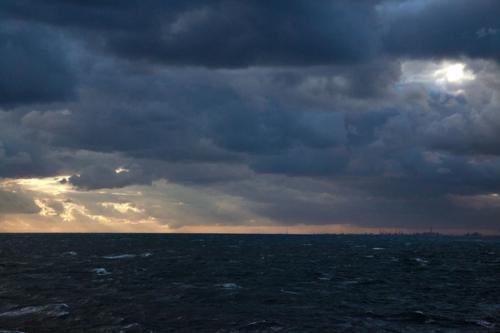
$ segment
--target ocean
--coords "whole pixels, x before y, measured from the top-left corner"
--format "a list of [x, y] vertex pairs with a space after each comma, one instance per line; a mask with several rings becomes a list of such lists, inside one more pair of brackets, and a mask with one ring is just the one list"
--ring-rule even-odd
[[500, 237], [421, 235], [226, 235], [202, 234], [1, 234], [0, 239], [0, 332], [52, 333], [57, 332], [391, 332], [500, 332]]

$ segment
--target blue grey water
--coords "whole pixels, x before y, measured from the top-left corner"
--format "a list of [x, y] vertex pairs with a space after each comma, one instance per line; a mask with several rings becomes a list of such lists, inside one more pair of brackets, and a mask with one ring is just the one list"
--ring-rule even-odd
[[472, 236], [457, 237], [433, 235], [134, 235], [128, 234], [26, 235], [0, 235], [0, 332], [291, 332], [500, 332], [500, 238]]

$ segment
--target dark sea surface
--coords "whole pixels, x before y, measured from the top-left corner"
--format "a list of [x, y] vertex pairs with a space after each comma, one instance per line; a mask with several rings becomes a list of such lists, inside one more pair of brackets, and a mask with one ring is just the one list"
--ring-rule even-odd
[[138, 235], [122, 234], [32, 235], [5, 235], [0, 235], [0, 332], [215, 332], [500, 332], [500, 237], [471, 237], [362, 235]]

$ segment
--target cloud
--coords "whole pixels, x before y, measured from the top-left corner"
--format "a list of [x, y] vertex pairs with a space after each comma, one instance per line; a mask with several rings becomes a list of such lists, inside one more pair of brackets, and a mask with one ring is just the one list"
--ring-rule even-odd
[[140, 230], [140, 220], [148, 231], [197, 225], [310, 225], [349, 224], [366, 227], [456, 227], [473, 226], [494, 229], [499, 215], [495, 194], [500, 192], [499, 110], [500, 89], [496, 25], [497, 7], [492, 1], [326, 1], [321, 3], [302, 1], [249, 1], [242, 3], [227, 1], [152, 1], [120, 3], [96, 1], [5, 1], [0, 4], [0, 14], [5, 20], [0, 27], [0, 73], [10, 77], [0, 98], [0, 181], [31, 179], [66, 191], [48, 195], [39, 189], [26, 190], [21, 198], [3, 193], [7, 201], [19, 201], [28, 213], [31, 200], [40, 221], [60, 231], [63, 221], [72, 221], [76, 230], [120, 230], [120, 223], [129, 230]]
[[471, 2], [466, 0], [440, 0], [434, 1], [409, 0], [405, 1], [387, 1], [378, 8], [384, 26], [382, 39], [385, 50], [392, 55], [416, 58], [458, 58], [464, 56], [475, 58], [492, 59], [500, 62], [500, 35], [493, 33], [498, 27], [498, 17], [500, 13], [500, 8], [495, 0], [480, 0]]
[[254, 65], [301, 65], [357, 62], [364, 59], [374, 50], [374, 9], [371, 1], [360, 1], [355, 4], [347, 1], [333, 1], [323, 4], [293, 0], [284, 2], [249, 1], [240, 3], [224, 0], [207, 2], [202, 0], [188, 2], [171, 0], [168, 4], [160, 1], [134, 2], [126, 5], [120, 4], [52, 1], [44, 4], [34, 1], [6, 1], [1, 4], [6, 15], [19, 19], [31, 20], [74, 29], [84, 29], [90, 32], [98, 32], [101, 48], [126, 58], [152, 61], [173, 65], [193, 65], [211, 67], [244, 67]]
[[0, 106], [9, 108], [20, 105], [45, 102], [64, 101], [75, 97], [76, 93], [75, 88], [76, 83], [74, 74], [67, 60], [60, 35], [44, 27], [33, 25], [25, 25], [10, 21], [0, 23], [0, 78]]
[[[100, 165], [92, 165], [80, 171], [80, 173], [76, 175], [72, 175], [69, 179], [70, 183], [76, 186], [84, 189], [105, 188], [113, 188], [122, 187], [144, 181], [147, 183], [148, 177], [142, 174], [140, 168], [139, 170], [135, 169], [122, 172], [118, 172], [117, 169], [108, 168]], [[149, 183], [153, 180], [149, 179]]]
[[[124, 68], [112, 66], [102, 75], [120, 77], [118, 85], [110, 85], [97, 74], [90, 73], [93, 84], [81, 97], [78, 103], [67, 105], [67, 109], [28, 112], [20, 118], [19, 126], [48, 142], [51, 147], [71, 151], [82, 149], [90, 150], [62, 163], [73, 175], [68, 181], [80, 190], [89, 191], [151, 184], [163, 178], [184, 186], [199, 188], [240, 200], [248, 218], [230, 214], [200, 222], [188, 217], [216, 208], [211, 205], [193, 204], [200, 210], [190, 210], [172, 219], [155, 209], [144, 211], [159, 219], [168, 219], [171, 226], [189, 225], [235, 219], [231, 223], [247, 224], [250, 219], [270, 221], [282, 224], [352, 224], [368, 227], [404, 227], [421, 225], [423, 218], [430, 225], [452, 228], [451, 221], [465, 221], [475, 215], [473, 207], [458, 207], [450, 196], [472, 197], [498, 191], [498, 161], [493, 157], [489, 160], [458, 154], [461, 142], [473, 143], [466, 135], [472, 127], [464, 128], [461, 135], [450, 135], [437, 124], [445, 124], [449, 117], [472, 115], [472, 110], [481, 110], [478, 106], [497, 102], [478, 97], [495, 90], [496, 82], [486, 74], [496, 69], [489, 62], [477, 63], [468, 64], [475, 74], [475, 81], [449, 85], [438, 85], [431, 74], [424, 82], [408, 80], [403, 76], [396, 84], [398, 90], [363, 99], [342, 91], [332, 94], [331, 100], [310, 105], [303, 96], [288, 97], [298, 84], [283, 85], [275, 76], [284, 74], [284, 70], [259, 72], [254, 69], [231, 71], [160, 71], [153, 74], [141, 71], [120, 76]], [[484, 209], [476, 214], [483, 217], [482, 227], [492, 229], [497, 210]], [[299, 78], [318, 75], [316, 69], [292, 70], [288, 73]], [[263, 102], [257, 98], [264, 91], [268, 92], [268, 100]], [[93, 207], [93, 215], [108, 216], [110, 212], [99, 212]], [[264, 83], [263, 87], [248, 81], [250, 77]], [[440, 65], [414, 64], [438, 70]], [[272, 191], [261, 182], [273, 183]], [[129, 172], [116, 173], [121, 166]], [[290, 182], [296, 182], [293, 190], [289, 190]], [[348, 69], [340, 71], [347, 76]]]
[[256, 66], [305, 66], [362, 63], [385, 55], [426, 58], [433, 57], [450, 58], [464, 56], [498, 60], [498, 21], [499, 9], [495, 0], [464, 1], [444, 0], [433, 1], [417, 0], [395, 1], [328, 1], [319, 3], [296, 0], [272, 2], [255, 0], [238, 3], [226, 0], [210, 1], [170, 1], [166, 3], [159, 1], [134, 2], [122, 4], [75, 1], [52, 1], [42, 3], [30, 0], [6, 0], [1, 5], [5, 17], [32, 22], [38, 22], [67, 30], [93, 47], [127, 59], [160, 63], [172, 66], [202, 66], [212, 68], [230, 68]]
[[10, 192], [0, 188], [0, 220], [3, 215], [10, 214], [34, 214], [39, 212], [39, 208], [29, 196], [23, 193]]

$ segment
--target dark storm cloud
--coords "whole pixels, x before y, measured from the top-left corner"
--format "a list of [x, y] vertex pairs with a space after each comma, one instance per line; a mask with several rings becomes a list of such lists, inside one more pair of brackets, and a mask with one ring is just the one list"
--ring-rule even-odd
[[18, 118], [15, 113], [9, 112], [0, 112], [0, 178], [7, 177], [21, 177], [44, 176], [52, 175], [59, 170], [61, 166], [57, 160], [53, 158], [53, 151], [41, 141], [33, 140], [32, 134], [30, 130], [20, 126]]
[[43, 27], [37, 26], [28, 26], [21, 24], [7, 21], [0, 24], [0, 106], [8, 107], [39, 102], [49, 102], [66, 100], [75, 96], [75, 78], [65, 56], [65, 51], [61, 45], [61, 37]]
[[[497, 191], [500, 167], [496, 161], [472, 163], [468, 156], [455, 156], [451, 153], [433, 153], [429, 131], [456, 113], [467, 114], [472, 106], [444, 93], [430, 92], [408, 110], [399, 110], [397, 98], [385, 94], [365, 104], [362, 99], [349, 97], [350, 102], [339, 103], [336, 91], [328, 105], [334, 110], [317, 111], [309, 109], [299, 96], [289, 99], [287, 89], [293, 89], [298, 95], [303, 84], [280, 85], [280, 89], [271, 92], [273, 85], [265, 82], [263, 88], [256, 87], [245, 80], [255, 74], [249, 69], [241, 73], [211, 72], [209, 78], [202, 73], [158, 72], [149, 80], [151, 74], [139, 71], [122, 77], [114, 64], [111, 71], [100, 68], [91, 81], [95, 83], [69, 111], [33, 111], [22, 116], [22, 125], [56, 146], [71, 149], [88, 149], [106, 154], [121, 153], [122, 159], [110, 160], [92, 156], [75, 168], [69, 182], [82, 189], [98, 189], [150, 183], [156, 179], [165, 178], [177, 183], [226, 190], [225, 183], [240, 183], [267, 174], [271, 182], [278, 176], [317, 178], [326, 183], [343, 184], [341, 190], [334, 187], [322, 189], [303, 188], [288, 192], [287, 185], [291, 178], [284, 181], [270, 195], [257, 198], [255, 193], [268, 192], [266, 186], [254, 186], [252, 191], [232, 190], [230, 194], [247, 199], [254, 212], [284, 223], [329, 224], [349, 221], [364, 226], [395, 226], [416, 225], [427, 214], [426, 221], [438, 225], [440, 219], [464, 220], [471, 215], [470, 208], [456, 208], [449, 195], [473, 196]], [[298, 77], [298, 82], [323, 82], [315, 71], [306, 70]], [[480, 212], [485, 226], [491, 226], [497, 211], [489, 209], [488, 213]], [[253, 95], [259, 96], [266, 90], [273, 103], [253, 104]], [[389, 106], [377, 110], [368, 106], [386, 98]], [[126, 167], [129, 172], [115, 173], [116, 167]], [[349, 104], [350, 113], [340, 111]], [[113, 78], [112, 85], [101, 77]], [[331, 74], [347, 74], [346, 69]]]
[[[0, 174], [1, 178], [72, 175], [65, 180], [81, 191], [139, 185], [155, 189], [157, 179], [167, 179], [175, 188], [206, 189], [233, 199], [257, 216], [286, 224], [297, 223], [312, 224], [347, 223], [368, 226], [414, 226], [431, 224], [451, 227], [481, 218], [481, 227], [493, 227], [499, 213], [494, 194], [500, 192], [500, 127], [499, 68], [492, 59], [498, 60], [500, 31], [497, 23], [500, 6], [494, 1], [343, 1], [120, 1], [7, 0], [0, 2], [0, 17], [8, 22], [0, 26], [0, 105], [15, 112], [0, 112]], [[470, 82], [437, 82], [435, 70], [443, 70], [440, 60], [461, 61], [476, 77]], [[402, 65], [412, 59], [436, 62], [422, 83], [405, 73]], [[223, 223], [242, 223], [235, 209]], [[219, 206], [202, 202], [201, 206], [217, 211]], [[413, 74], [426, 70], [418, 61]]]
[[232, 151], [267, 155], [284, 151], [297, 145], [304, 145], [311, 148], [325, 148], [344, 143], [345, 139], [344, 119], [342, 114], [309, 111], [305, 112], [290, 112], [286, 110], [286, 106], [276, 106], [266, 110], [258, 111], [247, 109], [241, 104], [232, 106], [228, 109], [213, 115], [211, 127], [211, 134], [218, 145]]
[[[466, 100], [461, 100], [457, 103], [447, 102], [448, 106], [440, 108], [442, 116], [431, 120], [424, 134], [427, 144], [433, 148], [471, 156], [483, 154], [484, 155], [500, 156], [500, 150], [499, 146], [500, 138], [500, 117], [498, 113], [500, 102], [500, 97], [499, 90], [493, 86], [493, 92], [489, 94], [484, 94], [479, 103], [471, 103]], [[498, 76], [498, 68], [491, 68]], [[482, 90], [476, 86], [469, 89]]]
[[317, 177], [328, 176], [332, 177], [341, 172], [347, 164], [349, 159], [349, 154], [343, 149], [314, 149], [303, 147], [294, 147], [280, 154], [256, 158], [254, 162], [250, 164], [251, 168], [258, 172], [283, 174], [299, 176], [310, 176]]
[[497, 0], [479, 0], [475, 1], [461, 0], [418, 1], [387, 2], [382, 11], [382, 20], [385, 30], [382, 38], [385, 49], [391, 54], [412, 57], [432, 58], [437, 57], [453, 58], [463, 56], [495, 59], [500, 61], [500, 38], [499, 27], [500, 6]]
[[[412, 193], [416, 181], [402, 181], [398, 195], [391, 196], [380, 192], [389, 186], [380, 176], [371, 179], [375, 182], [370, 187], [370, 178], [341, 179], [335, 182], [326, 182], [317, 178], [293, 178], [278, 176], [267, 176], [258, 180], [254, 179], [224, 186], [226, 191], [246, 198], [252, 204], [252, 208], [261, 215], [268, 217], [284, 225], [297, 224], [320, 224], [345, 223], [367, 227], [383, 227], [400, 228], [413, 227], [427, 229], [432, 226], [446, 228], [482, 228], [498, 230], [497, 222], [500, 211], [500, 200], [493, 205], [486, 203], [479, 197], [477, 206], [470, 206], [470, 200], [475, 196], [463, 196], [435, 195], [428, 197], [423, 193]], [[400, 184], [399, 180], [393, 180], [393, 184]]]
[[[220, 162], [233, 163], [245, 161], [249, 155], [265, 155], [283, 153], [298, 146], [315, 149], [332, 148], [346, 143], [346, 132], [343, 113], [308, 110], [289, 110], [294, 106], [280, 103], [258, 110], [246, 100], [249, 94], [261, 94], [257, 92], [246, 91], [244, 97], [233, 87], [222, 82], [227, 81], [227, 74], [211, 72], [211, 76], [168, 73], [157, 73], [158, 79], [152, 79], [149, 73], [130, 73], [125, 79], [116, 68], [111, 72], [100, 67], [92, 83], [76, 105], [66, 105], [70, 110], [46, 111], [30, 111], [22, 117], [21, 124], [53, 145], [70, 149], [83, 149], [111, 153], [118, 152], [134, 158], [162, 160], [173, 162]], [[246, 79], [246, 73], [241, 73], [239, 79]], [[108, 84], [109, 77], [113, 78], [114, 84]]]
[[189, 65], [213, 67], [242, 67], [260, 65], [315, 65], [364, 62], [384, 54], [413, 57], [451, 57], [464, 56], [499, 59], [500, 31], [497, 18], [500, 14], [498, 3], [494, 0], [374, 1], [272, 1], [253, 0], [244, 2], [227, 0], [209, 1], [123, 1], [60, 1], [5, 0], [1, 5], [3, 16], [20, 20], [42, 22], [65, 29], [84, 39], [89, 45], [129, 59], [140, 59], [172, 65]]
[[154, 1], [132, 2], [43, 1], [7, 1], [1, 5], [7, 16], [25, 20], [34, 20], [73, 29], [82, 29], [98, 33], [89, 38], [91, 42], [126, 58], [150, 60], [173, 65], [194, 65], [212, 67], [234, 67], [256, 65], [302, 65], [358, 62], [368, 57], [375, 51], [375, 19], [374, 2], [366, 1], [351, 2], [347, 1], [312, 2], [298, 1], [247, 1], [243, 2], [227, 0], [217, 1]]
[[74, 175], [69, 178], [70, 183], [78, 187], [85, 189], [108, 188], [124, 187], [125, 186], [140, 183], [141, 179], [145, 183], [151, 183], [152, 180], [148, 176], [143, 174], [141, 169], [127, 169], [126, 171], [120, 172], [115, 171], [115, 169], [100, 165], [92, 165], [80, 171], [79, 175]]

